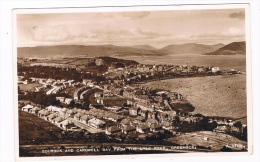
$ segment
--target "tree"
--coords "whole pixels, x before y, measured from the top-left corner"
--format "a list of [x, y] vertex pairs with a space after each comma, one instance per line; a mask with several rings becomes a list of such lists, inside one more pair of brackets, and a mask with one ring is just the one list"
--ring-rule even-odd
[[203, 117], [203, 115], [199, 113], [195, 114], [194, 113], [194, 117]]
[[225, 146], [221, 148], [220, 151], [227, 152], [231, 152], [233, 150], [230, 148]]
[[238, 121], [234, 123], [233, 126], [238, 128], [241, 129], [242, 128], [242, 124], [241, 121]]
[[243, 134], [242, 134], [245, 141], [246, 139], [247, 141], [247, 126], [243, 128]]
[[41, 104], [44, 104], [44, 99], [45, 97], [43, 93], [38, 93], [35, 98], [35, 103], [43, 105]]
[[69, 107], [74, 107], [75, 106], [75, 102], [76, 101], [72, 100], [69, 105]]

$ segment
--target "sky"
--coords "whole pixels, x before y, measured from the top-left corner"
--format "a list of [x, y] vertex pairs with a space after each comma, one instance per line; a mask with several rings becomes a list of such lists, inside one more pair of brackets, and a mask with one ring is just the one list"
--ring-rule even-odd
[[182, 10], [160, 11], [102, 12], [74, 13], [22, 14], [17, 14], [17, 43], [18, 47], [26, 47], [52, 45], [107, 45], [109, 44], [121, 46], [146, 45], [150, 45], [154, 47], [159, 48], [172, 44], [196, 43], [205, 44], [212, 44], [221, 43], [226, 44], [237, 41], [245, 41], [245, 13], [244, 9], [213, 9], [209, 10]]

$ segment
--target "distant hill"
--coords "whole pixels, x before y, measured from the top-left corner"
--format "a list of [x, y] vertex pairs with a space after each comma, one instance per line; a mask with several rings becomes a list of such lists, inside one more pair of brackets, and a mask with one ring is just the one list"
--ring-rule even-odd
[[207, 53], [204, 55], [232, 55], [241, 54], [245, 55], [246, 53], [246, 45], [245, 41], [241, 42], [233, 42], [229, 44], [227, 44], [227, 45], [212, 52]]
[[208, 45], [202, 44], [190, 43], [186, 43], [188, 44], [184, 44], [176, 45], [178, 44], [169, 45], [165, 47], [161, 48], [161, 50], [163, 53], [174, 54], [202, 54], [210, 52], [220, 48], [224, 46], [224, 44], [218, 43], [220, 44]]
[[142, 55], [144, 56], [159, 55], [163, 55], [163, 53], [157, 50], [151, 49], [153, 48], [146, 49], [138, 47], [134, 47], [107, 45], [95, 45], [91, 46], [77, 45], [58, 45], [56, 46], [48, 46], [26, 47], [21, 47], [17, 49], [18, 55], [18, 57], [43, 57], [41, 58], [48, 57], [58, 57], [62, 55], [62, 57], [67, 56], [75, 56], [73, 57], [80, 56], [92, 57], [103, 56], [138, 56]]
[[21, 47], [17, 48], [18, 57], [34, 57], [43, 58], [47, 57], [51, 58], [58, 57], [73, 57], [82, 56], [87, 57], [110, 56], [117, 56], [121, 57], [134, 56], [157, 56], [171, 54], [203, 54], [211, 52], [216, 50], [224, 46], [223, 44], [206, 45], [202, 44], [188, 43], [187, 44], [175, 45], [169, 45], [161, 49], [157, 49], [149, 45], [124, 46], [106, 45], [87, 45], [89, 46], [81, 45], [65, 45], [47, 46], [25, 47]]
[[133, 46], [130, 46], [137, 49], [151, 50], [158, 50], [158, 49], [152, 46], [148, 45], [137, 45]]

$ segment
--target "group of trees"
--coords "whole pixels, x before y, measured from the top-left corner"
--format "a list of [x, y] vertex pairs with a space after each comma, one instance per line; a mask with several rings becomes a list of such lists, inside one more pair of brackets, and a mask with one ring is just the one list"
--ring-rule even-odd
[[76, 69], [70, 68], [71, 69], [64, 68], [60, 68], [44, 66], [34, 66], [33, 68], [31, 67], [19, 65], [18, 68], [18, 74], [23, 76], [26, 78], [24, 79], [29, 79], [30, 77], [41, 78], [48, 78], [57, 79], [73, 80], [81, 82], [84, 80], [82, 79], [91, 79], [98, 82], [107, 80], [102, 76], [98, 76], [97, 73], [89, 73], [77, 71]]
[[18, 99], [23, 99], [31, 101], [31, 102], [45, 106], [54, 105], [60, 105], [60, 103], [57, 99], [56, 101], [56, 96], [55, 94], [47, 95], [43, 92], [33, 92], [29, 91], [27, 95], [20, 96], [23, 97]]

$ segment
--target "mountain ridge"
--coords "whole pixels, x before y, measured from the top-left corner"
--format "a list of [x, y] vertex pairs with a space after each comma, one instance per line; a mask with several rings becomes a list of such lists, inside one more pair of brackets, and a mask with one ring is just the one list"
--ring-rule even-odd
[[177, 54], [201, 54], [213, 51], [220, 48], [224, 46], [224, 44], [219, 43], [217, 44], [209, 45], [193, 43], [188, 43], [184, 44], [173, 44], [166, 46], [160, 49], [163, 51], [168, 52], [166, 53]]
[[133, 55], [138, 55], [142, 54], [143, 55], [161, 55], [158, 50], [154, 50], [138, 49], [126, 46], [105, 45], [58, 45], [54, 46], [46, 46], [26, 47], [21, 47], [17, 48], [18, 57], [30, 57], [34, 56], [43, 57], [48, 57], [61, 55], [78, 56], [82, 55], [91, 57], [100, 56], [114, 56], [119, 55], [117, 56], [124, 55], [122, 56]]
[[18, 47], [17, 49], [18, 57], [53, 57], [68, 56], [72, 57], [81, 56], [89, 57], [106, 56], [123, 56], [121, 57], [130, 56], [156, 56], [172, 54], [202, 54], [206, 53], [211, 52], [225, 45], [221, 44], [207, 45], [202, 44], [190, 43], [182, 44], [178, 45], [174, 44], [166, 46], [162, 48], [158, 49], [152, 46], [148, 45], [123, 46], [118, 46], [110, 44], [104, 45], [63, 45], [47, 46], [25, 47]]
[[226, 45], [214, 51], [207, 53], [204, 54], [206, 55], [235, 55], [239, 54], [244, 55], [246, 54], [246, 45], [245, 41], [241, 41], [243, 42], [233, 42]]

